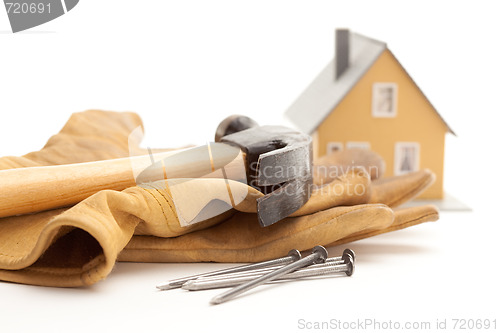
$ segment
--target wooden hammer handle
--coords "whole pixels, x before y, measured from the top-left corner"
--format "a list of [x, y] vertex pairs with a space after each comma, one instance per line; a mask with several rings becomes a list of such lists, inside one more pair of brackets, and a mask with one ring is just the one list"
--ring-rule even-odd
[[245, 155], [237, 148], [223, 143], [210, 143], [209, 145], [192, 148], [186, 150], [102, 161], [54, 166], [34, 167], [4, 170], [0, 171], [0, 217], [30, 213], [73, 205], [102, 190], [122, 190], [137, 185], [136, 179], [141, 179], [147, 182], [176, 178], [194, 178], [206, 176], [218, 177], [217, 170], [223, 168], [228, 179], [240, 180], [245, 173]]

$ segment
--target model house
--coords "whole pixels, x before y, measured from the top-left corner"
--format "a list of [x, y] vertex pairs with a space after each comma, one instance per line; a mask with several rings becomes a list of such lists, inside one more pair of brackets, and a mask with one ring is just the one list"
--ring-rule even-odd
[[399, 175], [425, 168], [431, 169], [436, 175], [436, 182], [419, 197], [430, 199], [439, 199], [443, 197], [443, 172], [445, 141], [446, 132], [454, 133], [389, 49], [385, 43], [339, 28], [336, 32], [336, 45], [335, 58], [326, 66], [286, 112], [286, 117], [298, 128], [314, 137], [314, 153], [316, 157], [338, 150], [354, 148], [365, 148], [373, 150], [382, 156], [386, 162], [385, 176]]

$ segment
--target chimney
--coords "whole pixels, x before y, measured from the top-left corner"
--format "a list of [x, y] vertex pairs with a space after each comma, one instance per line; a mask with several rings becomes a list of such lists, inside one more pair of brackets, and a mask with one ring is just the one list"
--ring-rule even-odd
[[336, 29], [335, 55], [335, 67], [336, 71], [335, 78], [337, 81], [341, 75], [345, 72], [349, 65], [349, 29]]

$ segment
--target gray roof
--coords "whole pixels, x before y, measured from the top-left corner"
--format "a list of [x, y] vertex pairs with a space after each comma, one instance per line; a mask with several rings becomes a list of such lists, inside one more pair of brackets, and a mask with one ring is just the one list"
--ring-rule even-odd
[[[285, 116], [298, 128], [304, 132], [309, 133], [313, 133], [317, 128], [336, 107], [363, 76], [374, 63], [387, 47], [386, 43], [372, 39], [356, 33], [351, 32], [349, 41], [350, 47], [350, 62], [349, 66], [339, 78], [335, 81], [335, 58], [330, 61], [327, 65], [304, 91], [285, 112]], [[452, 130], [438, 113], [438, 115], [444, 123], [450, 132], [454, 134]]]

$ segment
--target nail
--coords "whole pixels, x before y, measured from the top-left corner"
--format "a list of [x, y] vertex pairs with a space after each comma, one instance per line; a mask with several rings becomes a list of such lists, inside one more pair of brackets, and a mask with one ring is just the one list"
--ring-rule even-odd
[[[350, 256], [340, 264], [338, 261], [321, 264], [316, 264], [284, 275], [274, 280], [275, 281], [290, 280], [309, 277], [325, 276], [336, 273], [344, 273], [348, 276], [352, 275], [354, 271], [354, 259]], [[203, 279], [192, 280], [185, 283], [182, 287], [184, 290], [194, 291], [221, 288], [233, 287], [252, 280], [260, 275], [248, 275], [246, 276], [233, 277], [224, 280], [222, 279], [215, 280]]]
[[324, 247], [320, 246], [315, 246], [313, 249], [311, 254], [301, 259], [263, 275], [255, 279], [237, 286], [232, 289], [214, 297], [211, 301], [212, 304], [219, 304], [227, 301], [253, 288], [269, 281], [271, 281], [283, 275], [313, 263], [322, 263], [326, 260], [328, 253]]
[[161, 290], [167, 290], [172, 289], [179, 288], [185, 283], [190, 280], [193, 280], [200, 277], [214, 276], [222, 274], [227, 274], [232, 273], [241, 272], [269, 267], [279, 265], [288, 264], [301, 259], [301, 255], [299, 251], [295, 249], [289, 251], [288, 255], [284, 257], [262, 262], [255, 263], [219, 270], [200, 274], [181, 278], [167, 281], [155, 287]]
[[[247, 276], [251, 276], [255, 277], [255, 275], [262, 275], [282, 267], [285, 265], [280, 266], [276, 266], [240, 272], [224, 274], [213, 276], [200, 277], [196, 279], [187, 281], [183, 286], [191, 281], [197, 281], [204, 280], [202, 281], [224, 280], [238, 277]], [[342, 256], [336, 257], [331, 257], [326, 259], [324, 263], [335, 263], [339, 264], [347, 261], [350, 256], [355, 263], [355, 254], [353, 250], [349, 249], [344, 249]]]

